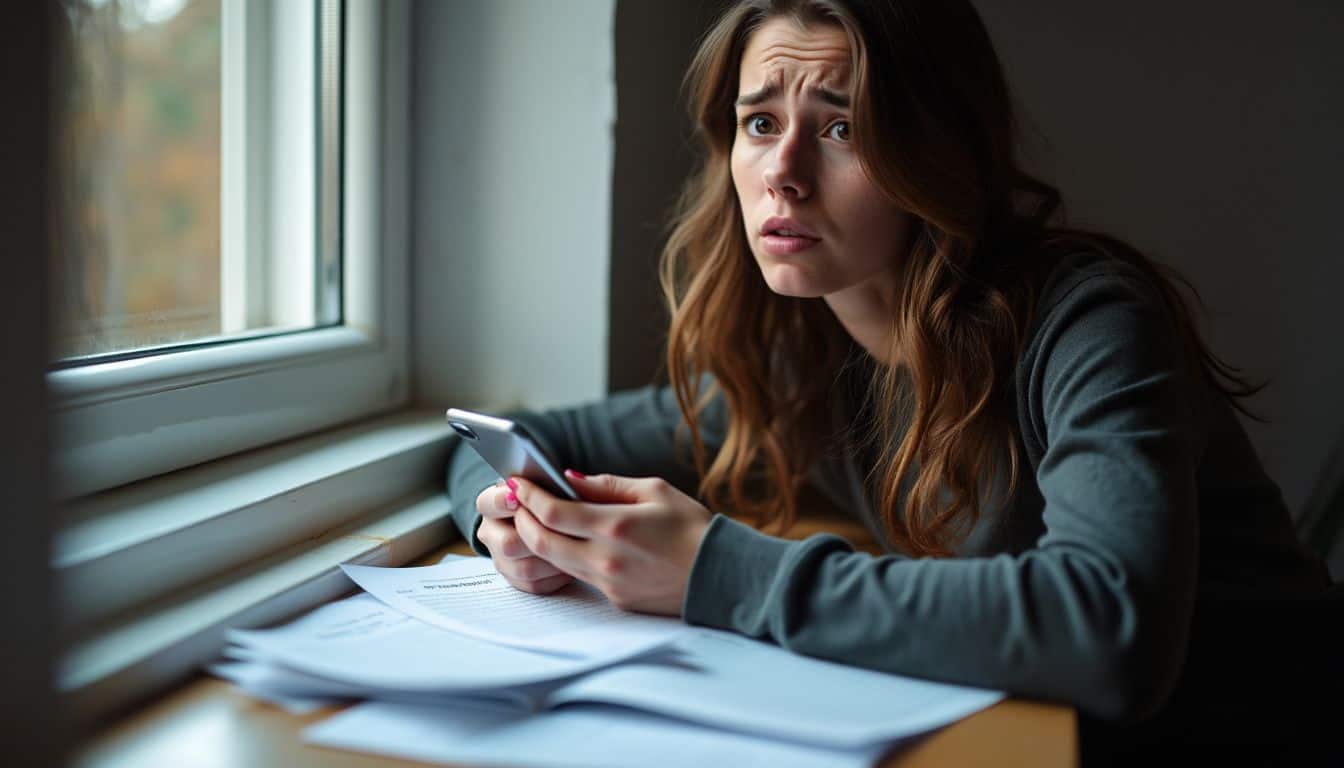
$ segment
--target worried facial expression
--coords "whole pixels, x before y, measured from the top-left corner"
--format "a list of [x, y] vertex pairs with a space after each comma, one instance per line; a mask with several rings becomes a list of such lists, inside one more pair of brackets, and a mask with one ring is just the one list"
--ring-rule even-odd
[[867, 176], [851, 143], [850, 108], [850, 54], [847, 36], [839, 27], [819, 25], [800, 26], [790, 19], [773, 18], [750, 36], [741, 59], [736, 107], [737, 129], [731, 153], [731, 170], [750, 248], [771, 291], [794, 297], [831, 296], [853, 290], [886, 290], [892, 285], [911, 218], [886, 197]]

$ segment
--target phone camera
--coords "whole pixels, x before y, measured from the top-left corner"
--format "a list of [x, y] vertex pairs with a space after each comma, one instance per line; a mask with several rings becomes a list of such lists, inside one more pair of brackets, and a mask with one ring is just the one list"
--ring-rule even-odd
[[450, 422], [451, 428], [463, 437], [469, 440], [477, 440], [479, 439], [476, 433], [468, 426], [464, 424], [456, 422]]

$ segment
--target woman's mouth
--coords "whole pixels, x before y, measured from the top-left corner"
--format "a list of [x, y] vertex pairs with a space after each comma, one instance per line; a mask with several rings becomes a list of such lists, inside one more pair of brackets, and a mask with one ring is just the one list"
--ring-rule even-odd
[[797, 253], [807, 249], [819, 242], [816, 238], [807, 237], [786, 231], [772, 232], [762, 235], [761, 239], [764, 250], [773, 255], [785, 255]]
[[760, 230], [760, 234], [763, 250], [772, 255], [785, 255], [797, 253], [815, 245], [820, 239], [811, 229], [791, 219], [783, 217], [771, 217], [765, 221]]

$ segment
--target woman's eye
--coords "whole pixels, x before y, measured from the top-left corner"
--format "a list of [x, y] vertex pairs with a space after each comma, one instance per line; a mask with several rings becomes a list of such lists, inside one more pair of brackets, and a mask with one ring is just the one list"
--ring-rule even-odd
[[744, 123], [748, 134], [752, 136], [763, 136], [775, 132], [775, 127], [773, 121], [769, 118], [763, 115], [755, 115], [747, 117]]
[[828, 128], [826, 134], [830, 138], [844, 142], [850, 141], [850, 125], [848, 121], [837, 121]]

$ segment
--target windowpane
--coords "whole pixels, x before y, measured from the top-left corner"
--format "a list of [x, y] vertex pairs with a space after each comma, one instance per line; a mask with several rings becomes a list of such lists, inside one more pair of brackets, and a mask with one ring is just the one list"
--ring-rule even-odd
[[339, 112], [317, 102], [338, 99], [333, 89], [319, 89], [319, 46], [339, 61], [339, 41], [326, 34], [318, 45], [318, 3], [241, 0], [62, 0], [68, 31], [67, 85], [62, 90], [61, 182], [53, 286], [55, 360], [69, 364], [85, 358], [140, 352], [172, 345], [213, 341], [340, 322], [339, 291], [328, 290], [332, 274], [339, 281], [339, 242], [318, 239], [321, 203], [339, 189], [339, 173], [325, 173], [319, 189], [320, 154], [335, 152], [336, 142], [316, 140], [334, 130], [321, 115]]

